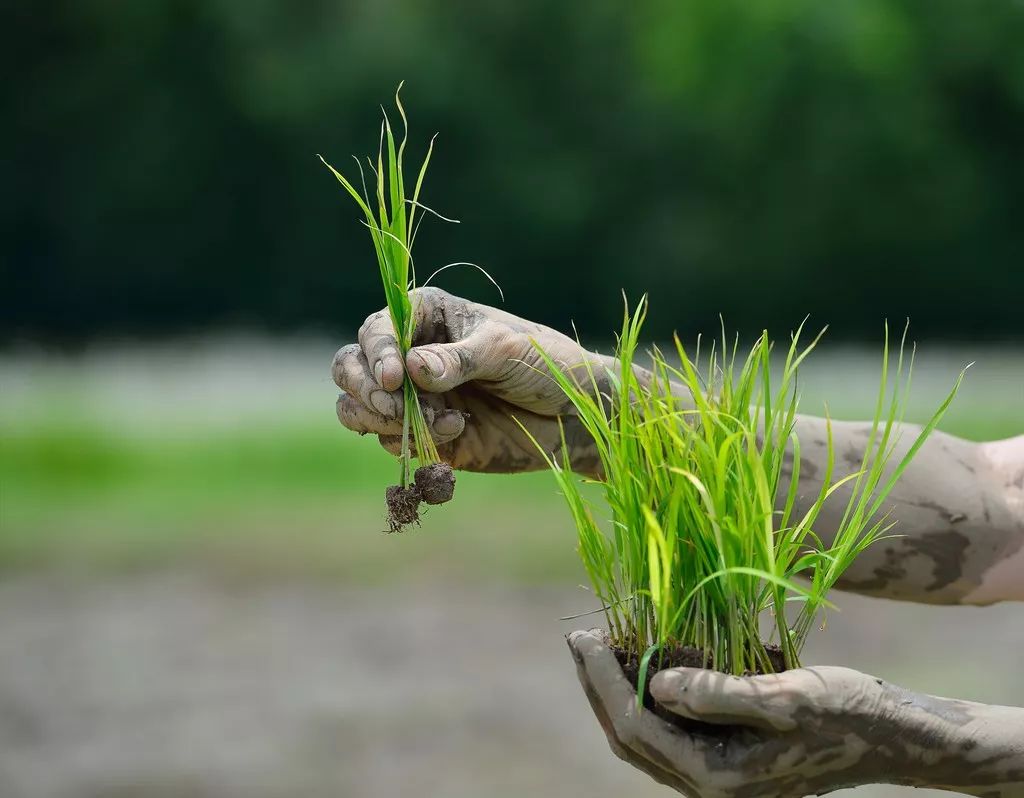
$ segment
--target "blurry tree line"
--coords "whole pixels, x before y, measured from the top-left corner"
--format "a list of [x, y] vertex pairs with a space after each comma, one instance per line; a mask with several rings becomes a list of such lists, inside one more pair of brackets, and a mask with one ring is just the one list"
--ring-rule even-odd
[[[1018, 0], [661, 0], [614, 2], [351, 0], [146, 0], [57, 0], [43, 4], [17, 0], [4, 10], [2, 245], [2, 333], [70, 341], [101, 334], [166, 333], [226, 326], [351, 330], [383, 301], [369, 241], [352, 205], [314, 155], [322, 153], [340, 168], [355, 168], [348, 155], [375, 151], [380, 109], [403, 78], [415, 158], [440, 131], [423, 201], [463, 223], [425, 227], [417, 245], [420, 271], [458, 259], [481, 263], [503, 284], [509, 309], [564, 328], [571, 317], [586, 334], [601, 336], [617, 326], [621, 292], [653, 294], [651, 334], [713, 328], [720, 312], [731, 327], [788, 329], [808, 313], [843, 337], [878, 337], [882, 318], [911, 317], [918, 335], [1024, 339], [1024, 4]], [[468, 271], [447, 273], [441, 285], [484, 301], [498, 301], [492, 286]]]

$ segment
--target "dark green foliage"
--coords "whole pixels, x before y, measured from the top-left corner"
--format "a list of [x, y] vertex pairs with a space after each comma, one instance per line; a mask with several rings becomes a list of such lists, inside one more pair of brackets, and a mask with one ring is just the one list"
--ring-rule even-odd
[[[418, 127], [445, 132], [432, 179], [445, 187], [444, 208], [465, 222], [456, 246], [451, 228], [435, 227], [421, 241], [424, 263], [449, 261], [453, 252], [487, 265], [524, 315], [563, 326], [571, 313], [583, 331], [605, 331], [617, 313], [620, 287], [634, 295], [657, 286], [659, 301], [647, 329], [653, 339], [715, 327], [716, 313], [754, 328], [783, 327], [810, 311], [838, 337], [873, 336], [883, 318], [913, 317], [917, 334], [1024, 336], [1018, 299], [1024, 292], [1020, 189], [1024, 182], [1024, 5], [1012, 0], [864, 0], [860, 2], [697, 0], [587, 4], [451, 2], [252, 3], [247, 0], [155, 0], [140, 4], [61, 2], [5, 8], [7, 75], [0, 97], [4, 167], [1, 329], [71, 336], [102, 330], [169, 330], [212, 324], [356, 326], [363, 312], [381, 305], [361, 226], [338, 204], [313, 155], [320, 149], [374, 151], [377, 103], [405, 77]], [[452, 274], [445, 286], [458, 292], [467, 276]]]

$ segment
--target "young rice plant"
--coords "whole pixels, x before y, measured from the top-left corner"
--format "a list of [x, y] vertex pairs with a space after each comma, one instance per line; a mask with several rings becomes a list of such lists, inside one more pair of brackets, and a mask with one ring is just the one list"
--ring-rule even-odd
[[[441, 216], [418, 201], [433, 149], [433, 138], [418, 171], [410, 197], [404, 173], [404, 160], [408, 131], [408, 121], [399, 96], [401, 85], [394, 98], [403, 124], [403, 136], [398, 144], [386, 113], [382, 121], [376, 163], [366, 158], [375, 181], [374, 196], [370, 197], [361, 163], [356, 158], [362, 191], [320, 156], [321, 160], [359, 206], [370, 234], [378, 263], [387, 305], [403, 361], [413, 342], [416, 313], [409, 292], [417, 286], [412, 248], [425, 211], [447, 221], [456, 221]], [[390, 527], [394, 531], [418, 520], [417, 509], [421, 500], [433, 504], [450, 500], [454, 487], [454, 474], [449, 466], [441, 462], [413, 381], [406, 375], [403, 384], [403, 416], [400, 483], [387, 490]], [[411, 461], [414, 453], [420, 466], [411, 480]]]
[[[793, 429], [799, 404], [797, 370], [821, 337], [801, 346], [799, 329], [792, 337], [777, 382], [771, 371], [772, 344], [764, 332], [742, 360], [737, 342], [712, 347], [702, 376], [699, 346], [693, 359], [675, 337], [677, 364], [655, 348], [650, 371], [637, 368], [637, 346], [647, 307], [644, 299], [632, 314], [627, 310], [617, 344], [617, 369], [597, 374], [590, 365], [556, 363], [541, 350], [546, 365], [595, 440], [603, 470], [603, 493], [611, 519], [603, 526], [570, 469], [564, 436], [561, 455], [544, 452], [577, 525], [579, 553], [605, 616], [613, 643], [639, 665], [641, 694], [650, 656], [686, 645], [703, 652], [704, 665], [736, 675], [774, 670], [762, 633], [780, 648], [785, 668], [800, 667], [800, 651], [816, 618], [829, 605], [827, 594], [854, 559], [894, 525], [882, 510], [887, 495], [950, 405], [964, 373], [900, 461], [888, 469], [899, 435], [913, 360], [905, 363], [903, 333], [891, 391], [888, 328], [882, 362], [882, 376], [870, 436], [858, 471], [833, 482], [834, 450], [831, 423], [827, 422], [828, 464], [812, 505], [801, 514], [795, 511], [800, 475], [800, 443]], [[814, 529], [822, 507], [845, 484], [851, 491], [833, 541], [827, 545]], [[781, 490], [784, 475], [790, 474], [788, 488]]]

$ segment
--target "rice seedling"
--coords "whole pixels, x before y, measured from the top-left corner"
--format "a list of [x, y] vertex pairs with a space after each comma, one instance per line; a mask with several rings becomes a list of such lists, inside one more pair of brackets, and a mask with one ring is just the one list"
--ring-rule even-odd
[[[602, 491], [608, 517], [605, 523], [571, 471], [564, 436], [560, 453], [541, 450], [562, 491], [578, 531], [578, 550], [621, 660], [637, 671], [640, 702], [650, 658], [657, 652], [659, 664], [691, 664], [739, 675], [800, 667], [800, 651], [816, 619], [829, 607], [828, 593], [846, 569], [865, 548], [891, 532], [894, 522], [884, 511], [885, 498], [954, 399], [964, 373], [903, 456], [893, 462], [914, 358], [904, 358], [906, 330], [900, 342], [891, 386], [888, 328], [882, 358], [881, 381], [870, 434], [860, 467], [853, 474], [833, 480], [835, 456], [831, 422], [827, 422], [827, 468], [809, 506], [797, 513], [801, 450], [794, 428], [799, 404], [798, 369], [822, 336], [801, 345], [802, 326], [792, 335], [777, 378], [771, 372], [772, 343], [764, 332], [742, 358], [737, 338], [731, 345], [723, 334], [702, 363], [699, 343], [693, 358], [676, 336], [674, 360], [655, 348], [650, 354], [651, 370], [639, 369], [638, 344], [647, 306], [644, 299], [632, 313], [627, 309], [617, 344], [617, 368], [598, 374], [592, 365], [557, 363], [539, 349], [548, 370], [574, 406], [582, 423], [596, 442], [603, 471]], [[829, 544], [815, 530], [822, 506], [843, 496], [846, 503], [841, 522]]]
[[[376, 162], [367, 157], [368, 166], [375, 179], [374, 197], [370, 198], [361, 162], [356, 157], [362, 192], [320, 155], [321, 160], [355, 201], [365, 218], [378, 263], [387, 305], [403, 361], [412, 346], [416, 313], [409, 292], [417, 286], [412, 248], [425, 211], [451, 222], [418, 202], [433, 149], [433, 137], [417, 173], [410, 197], [404, 173], [404, 159], [408, 135], [408, 121], [399, 96], [400, 84], [394, 100], [403, 125], [402, 137], [398, 144], [386, 112], [383, 116]], [[392, 532], [419, 520], [418, 508], [422, 500], [437, 505], [451, 499], [455, 481], [451, 466], [441, 462], [413, 381], [406, 375], [402, 387], [404, 403], [399, 483], [386, 489], [388, 520]], [[420, 464], [412, 474], [411, 461], [414, 454]]]

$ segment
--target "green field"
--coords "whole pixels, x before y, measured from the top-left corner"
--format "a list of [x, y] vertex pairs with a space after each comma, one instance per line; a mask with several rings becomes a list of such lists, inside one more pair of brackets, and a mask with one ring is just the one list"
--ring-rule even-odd
[[[14, 356], [2, 361], [5, 389], [0, 407], [2, 514], [0, 565], [7, 570], [46, 564], [78, 569], [137, 568], [187, 562], [245, 576], [298, 574], [365, 582], [426, 577], [461, 581], [583, 581], [574, 551], [574, 534], [550, 475], [540, 473], [512, 477], [460, 474], [456, 502], [430, 510], [421, 528], [405, 535], [383, 535], [383, 491], [396, 477], [395, 461], [370, 437], [360, 438], [344, 431], [333, 417], [334, 387], [325, 376], [332, 347], [326, 344], [283, 347], [257, 344], [104, 353], [75, 360]], [[978, 360], [943, 427], [951, 433], [979, 440], [1024, 432], [1024, 355], [1018, 351], [946, 352], [918, 363], [911, 414], [922, 419], [968, 358]], [[812, 411], [828, 395], [834, 416], [850, 418], [869, 413], [871, 394], [877, 384], [875, 353], [860, 350], [817, 354], [808, 367], [804, 407]]]
[[[613, 757], [579, 687], [561, 634], [599, 621], [591, 615], [559, 623], [558, 617], [596, 609], [574, 550], [576, 532], [547, 472], [510, 477], [460, 474], [455, 502], [431, 509], [419, 530], [385, 535], [383, 488], [396, 479], [396, 463], [373, 439], [344, 432], [333, 415], [336, 391], [328, 375], [333, 342], [227, 341], [107, 348], [72, 357], [24, 353], [0, 358], [0, 689], [15, 709], [0, 758], [0, 792], [44, 798], [60, 795], [292, 796], [297, 794], [494, 796], [517, 795], [661, 796], [663, 789]], [[1017, 655], [1023, 644], [1016, 607], [937, 607], [893, 603], [841, 593], [826, 630], [811, 635], [806, 660], [860, 668], [914, 689], [983, 701], [1020, 703]], [[923, 419], [966, 361], [978, 360], [944, 426], [950, 432], [981, 440], [1024, 432], [1024, 352], [961, 350], [920, 360], [910, 413]], [[829, 397], [834, 416], [852, 418], [867, 413], [877, 381], [877, 352], [824, 350], [805, 371], [806, 410]], [[896, 788], [876, 787], [845, 793], [863, 798], [899, 798]]]

